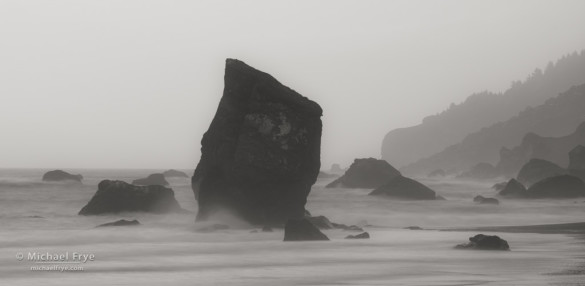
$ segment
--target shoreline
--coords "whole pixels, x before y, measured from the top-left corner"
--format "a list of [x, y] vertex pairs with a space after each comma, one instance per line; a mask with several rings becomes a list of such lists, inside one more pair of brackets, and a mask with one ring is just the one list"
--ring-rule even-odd
[[455, 228], [437, 229], [440, 231], [488, 231], [497, 232], [520, 233], [527, 233], [550, 234], [572, 234], [578, 237], [585, 238], [585, 222], [579, 222], [575, 223], [546, 224], [538, 225], [532, 225], [510, 226], [499, 226], [479, 227], [459, 228]]

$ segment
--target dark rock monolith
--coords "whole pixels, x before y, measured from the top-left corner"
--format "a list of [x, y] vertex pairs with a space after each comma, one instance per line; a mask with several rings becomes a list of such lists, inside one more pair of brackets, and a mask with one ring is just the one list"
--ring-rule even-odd
[[486, 250], [500, 250], [504, 251], [511, 250], [507, 241], [497, 236], [493, 236], [481, 234], [479, 234], [469, 238], [470, 243], [461, 244], [456, 246], [455, 248], [460, 249], [465, 249]]
[[175, 199], [173, 190], [159, 185], [139, 186], [132, 185], [122, 181], [103, 180], [98, 185], [98, 189], [90, 201], [80, 210], [79, 215], [96, 215], [109, 213], [132, 212], [146, 212], [157, 213], [184, 212]]
[[280, 83], [270, 75], [255, 69], [238, 60], [226, 59], [223, 95], [215, 115], [201, 142], [201, 157], [192, 179], [192, 187], [199, 206], [197, 220], [207, 220], [216, 212], [227, 211], [253, 224], [262, 225], [283, 225], [289, 218], [303, 218], [306, 200], [312, 186], [316, 181], [320, 167], [320, 149], [322, 125], [321, 120], [322, 110], [319, 105]]
[[345, 173], [345, 174], [325, 187], [330, 188], [334, 188], [338, 187], [345, 188], [371, 188], [369, 189], [377, 188], [398, 176], [400, 176], [400, 172], [384, 160], [381, 160], [373, 158], [366, 158], [362, 159], [356, 159]]

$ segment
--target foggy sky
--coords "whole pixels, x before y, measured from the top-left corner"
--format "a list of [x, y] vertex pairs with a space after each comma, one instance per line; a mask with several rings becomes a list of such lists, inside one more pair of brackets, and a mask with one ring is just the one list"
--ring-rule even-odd
[[390, 129], [420, 124], [422, 117], [441, 112], [453, 102], [458, 103], [473, 92], [505, 90], [513, 80], [522, 80], [537, 67], [544, 68], [547, 62], [568, 53], [585, 48], [585, 1], [242, 1], [18, 1], [0, 0], [0, 167], [81, 168], [194, 168], [199, 158], [200, 141], [214, 114], [223, 90], [223, 73], [225, 58], [237, 58], [276, 77], [279, 81], [323, 106], [322, 168], [328, 169], [331, 163], [349, 164], [357, 157], [380, 157], [381, 140]]

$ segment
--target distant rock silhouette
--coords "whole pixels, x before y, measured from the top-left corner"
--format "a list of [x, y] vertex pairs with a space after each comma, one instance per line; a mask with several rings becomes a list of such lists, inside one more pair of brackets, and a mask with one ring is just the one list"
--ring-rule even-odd
[[[446, 110], [438, 114], [425, 117], [420, 125], [392, 130], [385, 137], [382, 143], [382, 158], [399, 168], [406, 175], [418, 174], [425, 175], [434, 169], [441, 168], [445, 170], [463, 171], [480, 162], [496, 162], [499, 149], [503, 146], [512, 146], [518, 143], [524, 134], [531, 131], [548, 136], [557, 136], [565, 133], [566, 127], [573, 128], [569, 119], [579, 108], [583, 109], [583, 104], [571, 109], [569, 105], [551, 106], [550, 111], [557, 106], [558, 123], [566, 125], [560, 129], [557, 124], [539, 124], [542, 120], [529, 120], [523, 123], [516, 124], [497, 123], [504, 122], [527, 108], [541, 105], [548, 99], [557, 95], [575, 85], [583, 84], [583, 74], [585, 74], [585, 50], [562, 58], [555, 64], [551, 64], [543, 71], [537, 70], [523, 82], [516, 81], [503, 94], [484, 92], [471, 95], [463, 103], [453, 104]], [[419, 164], [413, 165], [408, 168], [401, 168], [420, 160]], [[489, 126], [497, 126], [498, 132]], [[480, 130], [485, 127], [492, 130]], [[501, 135], [494, 134], [501, 131]], [[562, 114], [564, 111], [571, 114]], [[443, 152], [446, 149], [455, 149]], [[433, 155], [443, 153], [439, 156]]]
[[585, 197], [585, 183], [577, 177], [569, 175], [561, 175], [544, 179], [536, 183], [530, 187], [528, 189], [525, 193], [527, 198], [566, 198]]
[[83, 176], [79, 174], [75, 175], [66, 172], [61, 170], [54, 170], [45, 173], [42, 178], [43, 181], [55, 182], [58, 181], [73, 181], [80, 182], [83, 178]]
[[524, 196], [526, 191], [526, 189], [524, 185], [516, 180], [517, 179], [510, 179], [506, 184], [502, 190], [500, 190], [499, 195], [504, 196]]
[[343, 173], [344, 171], [340, 166], [339, 164], [335, 163], [333, 164], [332, 165], [330, 171], [332, 173]]
[[[520, 112], [517, 116], [505, 121], [498, 117], [500, 122], [488, 127], [482, 128], [467, 136], [460, 142], [450, 146], [435, 154], [403, 167], [399, 169], [403, 174], [412, 175], [424, 175], [433, 170], [439, 168], [455, 172], [468, 170], [480, 162], [497, 163], [501, 153], [505, 156], [511, 156], [500, 152], [504, 146], [515, 146], [521, 142], [523, 137], [528, 133], [540, 134], [538, 135], [546, 140], [536, 139], [534, 143], [548, 141], [547, 137], [553, 138], [572, 133], [585, 119], [585, 83], [572, 88], [556, 97], [547, 101], [543, 104]], [[555, 147], [544, 157], [540, 151], [527, 155], [526, 160], [533, 158], [540, 158], [548, 160], [563, 166], [567, 165], [567, 152], [579, 143], [585, 145], [585, 141], [581, 141], [576, 135], [573, 139], [569, 138], [559, 140], [573, 143], [566, 146], [567, 150], [562, 150]], [[500, 162], [495, 167], [505, 175], [513, 176], [519, 167], [513, 168], [520, 162], [520, 166], [526, 161], [513, 157], [511, 166]], [[438, 141], [429, 139], [430, 144], [434, 144]], [[407, 148], [411, 153], [415, 153], [413, 149]], [[474, 114], [464, 120], [471, 118], [475, 118]], [[559, 93], [550, 93], [551, 97]], [[489, 107], [486, 111], [493, 112]]]
[[139, 185], [156, 185], [167, 186], [170, 184], [166, 180], [164, 175], [160, 173], [154, 173], [156, 174], [152, 174], [145, 178], [137, 179], [132, 182], [132, 184]]
[[302, 218], [307, 197], [318, 176], [320, 168], [320, 151], [322, 124], [321, 120], [322, 110], [319, 105], [280, 83], [270, 75], [255, 69], [238, 60], [227, 58], [224, 79], [224, 91], [216, 113], [201, 142], [201, 158], [192, 178], [192, 187], [199, 206], [197, 221], [207, 220], [216, 212], [226, 209], [250, 223], [260, 225], [281, 225], [291, 218]]
[[98, 189], [90, 201], [80, 210], [79, 215], [95, 215], [111, 213], [130, 212], [145, 212], [158, 213], [183, 212], [175, 198], [173, 190], [159, 185], [139, 186], [132, 185], [122, 181], [103, 180], [98, 185]]
[[120, 226], [133, 226], [140, 225], [140, 222], [137, 220], [128, 220], [122, 219], [114, 222], [106, 223], [97, 226], [97, 227], [101, 227]]
[[469, 238], [470, 243], [461, 244], [456, 246], [457, 249], [465, 249], [486, 250], [499, 250], [506, 251], [510, 250], [508, 242], [498, 236], [492, 236], [481, 234], [479, 234]]
[[332, 174], [331, 174], [321, 171], [320, 171], [318, 175], [319, 178], [334, 178], [339, 176]]
[[376, 188], [388, 182], [397, 176], [400, 176], [400, 172], [393, 167], [386, 161], [373, 158], [365, 158], [363, 159], [355, 159], [353, 163], [344, 175], [326, 186], [328, 188], [334, 188], [338, 187], [347, 188]]
[[369, 239], [370, 237], [370, 236], [368, 232], [364, 232], [356, 235], [349, 235], [344, 238], [346, 239]]
[[435, 192], [431, 189], [419, 182], [409, 178], [402, 176], [398, 176], [393, 179], [387, 183], [383, 185], [369, 193], [369, 195], [378, 196], [385, 196], [393, 198], [401, 199], [414, 200], [435, 200], [437, 196]]
[[433, 171], [428, 174], [427, 177], [442, 177], [446, 176], [446, 172], [444, 170], [440, 169], [437, 169]]
[[522, 167], [518, 174], [517, 179], [518, 181], [527, 186], [529, 186], [537, 182], [547, 178], [559, 175], [565, 174], [568, 172], [559, 166], [551, 162], [545, 160], [539, 159], [532, 159]]
[[184, 178], [188, 178], [189, 176], [185, 173], [184, 172], [173, 169], [171, 169], [164, 172], [163, 171], [163, 175], [167, 178], [178, 177]]
[[304, 219], [289, 219], [286, 224], [285, 227], [284, 241], [301, 241], [324, 240], [329, 240], [329, 238], [324, 234], [315, 226], [308, 220], [303, 218]]
[[500, 201], [494, 198], [487, 198], [480, 195], [475, 197], [474, 197], [473, 201], [479, 204], [489, 204], [498, 205]]
[[491, 179], [499, 176], [499, 172], [498, 171], [494, 166], [488, 163], [482, 162], [483, 163], [479, 163], [473, 167], [469, 171], [462, 174], [458, 176], [459, 178], [480, 179]]
[[567, 154], [576, 146], [580, 144], [585, 144], [585, 123], [581, 123], [571, 134], [558, 137], [544, 137], [531, 133], [526, 134], [523, 139], [521, 144], [511, 149], [503, 148], [500, 152], [500, 161], [497, 168], [503, 173], [508, 174], [515, 174], [526, 163], [533, 158], [537, 158], [549, 161], [560, 166], [566, 166], [570, 163]]
[[583, 145], [579, 145], [573, 149], [569, 152], [569, 161], [570, 161], [568, 169], [569, 173], [576, 176], [580, 177], [583, 180], [585, 180], [585, 148]]

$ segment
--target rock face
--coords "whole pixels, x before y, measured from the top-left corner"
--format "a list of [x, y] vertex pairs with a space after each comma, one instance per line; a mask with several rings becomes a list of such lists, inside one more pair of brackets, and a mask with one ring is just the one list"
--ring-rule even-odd
[[356, 235], [349, 235], [344, 238], [346, 239], [369, 239], [370, 237], [370, 236], [368, 232], [364, 232]]
[[569, 152], [569, 159], [570, 161], [568, 169], [570, 173], [571, 174], [579, 177], [583, 180], [585, 180], [585, 148], [583, 145], [579, 145], [573, 149]]
[[155, 173], [157, 174], [152, 174], [145, 178], [137, 179], [132, 182], [132, 184], [139, 185], [156, 185], [167, 186], [170, 184], [166, 180], [164, 175], [160, 173]]
[[500, 201], [494, 198], [487, 198], [480, 195], [474, 198], [473, 201], [479, 204], [489, 204], [498, 205]]
[[524, 185], [516, 180], [517, 179], [510, 179], [499, 193], [499, 195], [504, 196], [521, 196], [525, 195], [526, 189]]
[[280, 83], [268, 74], [257, 70], [237, 60], [227, 58], [224, 81], [225, 85], [223, 95], [214, 118], [201, 143], [201, 158], [192, 178], [192, 187], [199, 206], [197, 221], [206, 220], [216, 212], [226, 210], [253, 224], [263, 225], [282, 224], [291, 218], [302, 218], [307, 197], [318, 176], [320, 167], [320, 149], [322, 125], [321, 120], [322, 110], [319, 105]]
[[99, 227], [120, 226], [131, 226], [140, 225], [140, 222], [136, 220], [126, 220], [122, 219], [117, 221], [103, 224], [96, 226]]
[[286, 222], [285, 228], [285, 232], [284, 241], [300, 241], [323, 240], [329, 240], [327, 236], [325, 235], [315, 226], [307, 219], [291, 219]]
[[435, 192], [431, 189], [419, 182], [409, 178], [402, 176], [398, 176], [393, 179], [387, 183], [369, 193], [369, 195], [386, 196], [394, 198], [412, 200], [435, 200], [437, 196]]
[[98, 189], [88, 204], [81, 209], [78, 215], [96, 215], [109, 213], [130, 212], [147, 212], [158, 213], [179, 212], [184, 211], [179, 205], [174, 196], [173, 190], [159, 185], [141, 186], [132, 185], [122, 181], [103, 180], [98, 185]]
[[388, 182], [399, 175], [401, 173], [384, 160], [380, 160], [373, 158], [365, 158], [363, 159], [355, 159], [350, 168], [346, 171], [344, 175], [326, 186], [328, 188], [342, 187], [347, 188], [376, 188]]
[[532, 159], [523, 166], [519, 172], [517, 177], [518, 181], [527, 186], [529, 186], [537, 182], [547, 178], [559, 175], [566, 174], [566, 170], [555, 164], [551, 162], [545, 160], [539, 159]]
[[569, 175], [558, 176], [550, 177], [536, 183], [525, 192], [527, 198], [572, 198], [585, 196], [585, 185], [583, 181], [577, 177]]
[[43, 175], [42, 180], [45, 181], [76, 181], [80, 183], [83, 178], [83, 176], [79, 174], [75, 175], [66, 172], [61, 170], [55, 170], [47, 172]]
[[492, 236], [481, 234], [469, 238], [469, 243], [457, 245], [456, 248], [459, 249], [465, 249], [486, 250], [501, 250], [505, 251], [510, 250], [510, 248], [507, 241], [497, 236]]
[[188, 178], [189, 176], [185, 173], [184, 172], [173, 169], [171, 169], [164, 172], [163, 173], [164, 177], [168, 178], [177, 177], [184, 178]]

